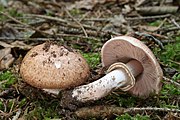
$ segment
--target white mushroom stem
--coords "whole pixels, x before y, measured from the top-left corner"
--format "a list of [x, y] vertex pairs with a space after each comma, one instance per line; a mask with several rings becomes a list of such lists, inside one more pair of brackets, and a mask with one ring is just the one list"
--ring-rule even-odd
[[[143, 69], [141, 64], [138, 61], [134, 60], [129, 61], [126, 65], [124, 64], [127, 68], [126, 70], [122, 67], [114, 70], [110, 72], [106, 75], [98, 80], [95, 81], [86, 85], [83, 85], [76, 88], [72, 91], [72, 97], [81, 102], [84, 102], [92, 100], [96, 100], [101, 98], [105, 96], [111, 92], [111, 91], [122, 87], [122, 88], [128, 86], [130, 82], [131, 84], [132, 76], [134, 76], [135, 77], [141, 73], [142, 73]], [[127, 69], [128, 69], [129, 72], [127, 72]], [[132, 85], [131, 89], [133, 87]]]
[[41, 89], [50, 94], [58, 95], [61, 90], [62, 89]]

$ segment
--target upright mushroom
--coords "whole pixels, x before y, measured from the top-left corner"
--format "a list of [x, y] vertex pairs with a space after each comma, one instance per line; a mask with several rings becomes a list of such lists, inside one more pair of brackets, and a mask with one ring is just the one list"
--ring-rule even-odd
[[58, 94], [60, 89], [65, 89], [77, 86], [85, 82], [89, 76], [89, 69], [88, 65], [83, 57], [77, 52], [69, 48], [52, 43], [48, 42], [44, 43], [36, 46], [29, 51], [24, 58], [21, 65], [20, 72], [21, 75], [24, 81], [33, 86], [39, 88], [43, 89], [51, 93]]
[[103, 77], [98, 80], [95, 81], [86, 85], [79, 86], [69, 92], [69, 96], [73, 99], [80, 102], [84, 102], [92, 100], [96, 100], [101, 98], [105, 96], [113, 90], [117, 89], [121, 89], [123, 91], [127, 91], [137, 96], [146, 97], [148, 97], [150, 93], [158, 93], [161, 88], [161, 83], [160, 81], [163, 75], [162, 71], [155, 57], [149, 48], [144, 44], [140, 41], [132, 37], [126, 36], [119, 36], [121, 37], [116, 37], [111, 39], [104, 44], [101, 51], [101, 55], [103, 67], [107, 67], [108, 69], [108, 73]]

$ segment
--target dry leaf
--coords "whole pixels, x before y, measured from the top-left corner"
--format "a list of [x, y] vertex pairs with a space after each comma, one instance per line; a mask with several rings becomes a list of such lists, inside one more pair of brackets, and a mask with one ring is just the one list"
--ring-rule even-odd
[[148, 31], [153, 32], [159, 29], [159, 27], [155, 26], [150, 26], [140, 25], [142, 26], [138, 26], [142, 32], [144, 30]]
[[118, 15], [116, 15], [112, 18], [110, 20], [111, 23], [116, 26], [121, 26], [123, 24], [127, 23], [127, 22], [122, 14]]
[[0, 42], [0, 46], [4, 47], [5, 48], [17, 48], [25, 50], [28, 50], [32, 48], [33, 46], [25, 44], [23, 41], [16, 41], [8, 44], [8, 43], [1, 41]]
[[124, 9], [123, 7], [122, 12], [124, 14], [126, 14], [132, 11], [132, 7], [131, 9], [130, 5], [124, 5]]
[[67, 7], [68, 10], [72, 10], [73, 8], [80, 9], [84, 9], [91, 10], [98, 4], [104, 4], [106, 2], [114, 2], [117, 0], [83, 0], [79, 1], [75, 2], [76, 3], [72, 5]]
[[0, 70], [9, 68], [9, 66], [13, 63], [14, 59], [14, 58], [11, 53], [11, 48], [3, 48], [5, 49], [1, 49], [0, 52]]
[[157, 15], [168, 14], [172, 14], [177, 12], [179, 7], [177, 6], [155, 6], [151, 7], [140, 7], [136, 8], [136, 10], [139, 14], [144, 15]]
[[13, 46], [14, 49], [14, 47], [19, 48], [24, 50], [28, 50], [32, 48], [33, 46], [25, 44], [23, 41], [16, 41], [10, 44]]
[[11, 38], [15, 38], [19, 36], [19, 32], [14, 28], [8, 25], [3, 25], [5, 26], [0, 27], [0, 37], [3, 37], [8, 38], [6, 37]]

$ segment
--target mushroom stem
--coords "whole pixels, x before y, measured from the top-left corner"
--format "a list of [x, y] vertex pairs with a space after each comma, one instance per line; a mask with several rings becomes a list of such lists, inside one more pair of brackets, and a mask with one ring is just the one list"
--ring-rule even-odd
[[[96, 100], [101, 98], [105, 96], [111, 92], [111, 91], [122, 87], [122, 88], [128, 86], [128, 85], [133, 82], [131, 81], [133, 76], [135, 77], [141, 73], [142, 73], [143, 69], [142, 65], [138, 61], [134, 60], [132, 60], [126, 64], [125, 67], [127, 67], [126, 70], [122, 67], [116, 68], [103, 77], [98, 80], [95, 81], [86, 85], [83, 85], [75, 88], [72, 92], [72, 97], [76, 99], [81, 102], [84, 102], [92, 100]], [[128, 90], [133, 87], [132, 85]], [[134, 78], [133, 79], [134, 81]]]
[[143, 72], [143, 68], [140, 62], [136, 60], [133, 60], [129, 61], [126, 65], [130, 71], [133, 75], [135, 77], [139, 75], [139, 74]]

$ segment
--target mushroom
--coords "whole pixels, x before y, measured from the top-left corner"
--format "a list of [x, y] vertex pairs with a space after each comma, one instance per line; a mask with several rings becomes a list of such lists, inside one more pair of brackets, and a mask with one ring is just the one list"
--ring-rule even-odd
[[[68, 93], [71, 98], [82, 103], [87, 102], [85, 101], [97, 100], [107, 95], [112, 91], [116, 89], [120, 89], [123, 91], [127, 91], [133, 94], [134, 95], [141, 97], [147, 97], [152, 93], [156, 93], [156, 94], [160, 91], [161, 87], [161, 83], [160, 81], [163, 75], [162, 71], [155, 57], [149, 48], [144, 44], [140, 41], [135, 38], [127, 36], [119, 36], [121, 37], [116, 37], [111, 39], [104, 44], [101, 51], [102, 64], [104, 68], [105, 67], [108, 68], [107, 72], [108, 72], [105, 76], [93, 82], [86, 85], [79, 86], [72, 90]], [[64, 98], [67, 96], [66, 94]]]
[[58, 94], [60, 90], [66, 89], [77, 86], [83, 83], [88, 79], [89, 75], [89, 67], [85, 60], [80, 53], [77, 52], [69, 48], [52, 43], [48, 42], [44, 43], [36, 46], [29, 51], [24, 58], [21, 65], [20, 69], [20, 73], [23, 80], [32, 86], [43, 89], [44, 90], [54, 94]]

